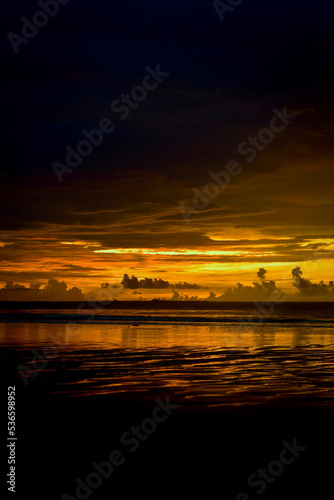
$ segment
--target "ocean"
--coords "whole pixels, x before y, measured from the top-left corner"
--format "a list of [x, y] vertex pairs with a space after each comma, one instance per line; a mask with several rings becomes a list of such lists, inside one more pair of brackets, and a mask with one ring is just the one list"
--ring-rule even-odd
[[[51, 377], [54, 381], [53, 392], [65, 392], [69, 395], [120, 394], [132, 396], [134, 392], [148, 394], [150, 390], [172, 388], [174, 400], [212, 404], [258, 404], [263, 402], [290, 398], [296, 405], [313, 400], [319, 404], [331, 404], [333, 400], [334, 364], [334, 313], [332, 305], [327, 303], [312, 308], [307, 304], [283, 304], [270, 316], [249, 320], [255, 306], [247, 304], [235, 304], [214, 309], [160, 309], [149, 305], [136, 310], [112, 309], [95, 310], [82, 308], [78, 311], [69, 309], [3, 310], [0, 315], [0, 339], [3, 355], [9, 350], [16, 355], [17, 364], [27, 367], [31, 372], [17, 370], [13, 374], [19, 383], [43, 384]], [[34, 370], [32, 348], [49, 362], [43, 370]]]

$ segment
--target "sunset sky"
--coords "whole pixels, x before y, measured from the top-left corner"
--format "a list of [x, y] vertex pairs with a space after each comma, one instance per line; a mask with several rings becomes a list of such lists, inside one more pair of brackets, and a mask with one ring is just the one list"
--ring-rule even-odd
[[[311, 282], [334, 280], [333, 115], [334, 4], [329, 1], [282, 1], [273, 3], [245, 0], [221, 21], [211, 1], [100, 1], [96, 3], [72, 1], [60, 7], [59, 13], [15, 54], [6, 33], [22, 34], [22, 15], [30, 19], [39, 8], [36, 1], [14, 1], [4, 7], [3, 65], [4, 83], [1, 184], [0, 261], [0, 289], [9, 281], [26, 286], [38, 282], [44, 287], [51, 278], [79, 287], [86, 293], [106, 282], [119, 285], [125, 274], [201, 285], [205, 297], [212, 290], [218, 293], [238, 282], [251, 285], [262, 266], [279, 287], [293, 291], [291, 270], [299, 266]], [[115, 128], [71, 171], [64, 172], [60, 182], [52, 165], [54, 161], [65, 164], [66, 145], [74, 149], [85, 138], [81, 130], [97, 129], [102, 119], [111, 119]], [[144, 77], [158, 66], [166, 76], [125, 116], [110, 109], [113, 102], [142, 84]], [[286, 125], [277, 118], [272, 139], [253, 155], [242, 154], [247, 144], [285, 108], [293, 116]], [[205, 186], [213, 180], [209, 172], [220, 173], [233, 159], [241, 169], [205, 203]], [[194, 206], [194, 197], [203, 204], [203, 209]], [[188, 206], [188, 217], [183, 216], [181, 206]]]

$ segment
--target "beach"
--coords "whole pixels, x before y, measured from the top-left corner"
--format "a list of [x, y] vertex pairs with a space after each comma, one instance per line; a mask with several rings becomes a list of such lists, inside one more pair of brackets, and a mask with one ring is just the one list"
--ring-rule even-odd
[[[326, 498], [330, 489], [331, 465], [328, 455], [332, 449], [334, 331], [333, 326], [334, 317], [330, 303], [311, 308], [307, 305], [281, 305], [279, 312], [257, 323], [244, 321], [252, 308], [244, 305], [225, 305], [194, 310], [178, 304], [177, 309], [147, 305], [130, 309], [104, 308], [92, 315], [90, 310], [52, 309], [2, 309], [0, 327], [1, 361], [9, 385], [16, 386], [17, 422], [18, 498], [23, 498], [27, 492], [34, 492], [35, 498], [111, 498], [114, 494], [125, 496], [143, 494], [147, 499], [162, 495], [204, 495], [242, 500], [256, 498], [304, 498], [311, 493], [319, 498]], [[115, 462], [109, 477], [107, 466], [98, 469], [100, 463], [110, 462], [110, 455]], [[261, 478], [258, 471], [267, 467], [273, 472]], [[284, 450], [286, 446], [296, 449], [296, 456]], [[279, 456], [288, 456], [287, 463], [279, 463]]]

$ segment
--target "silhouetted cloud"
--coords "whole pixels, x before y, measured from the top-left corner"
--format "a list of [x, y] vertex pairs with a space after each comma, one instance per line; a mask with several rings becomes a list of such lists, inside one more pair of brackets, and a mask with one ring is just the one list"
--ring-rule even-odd
[[201, 300], [197, 297], [199, 296], [189, 296], [185, 294], [181, 293], [181, 294], [174, 290], [172, 298], [169, 300], [176, 301], [196, 301]]
[[258, 272], [257, 271], [257, 276], [261, 279], [263, 280], [267, 272], [267, 270], [263, 268], [260, 268]]
[[187, 290], [196, 289], [200, 289], [202, 286], [185, 282], [180, 282], [172, 284], [165, 280], [158, 278], [150, 279], [152, 278], [145, 278], [140, 280], [134, 275], [130, 278], [128, 274], [125, 274], [121, 283], [125, 289], [140, 289], [138, 288], [147, 289], [163, 289], [172, 288], [172, 290], [177, 289]]
[[215, 301], [216, 300], [242, 300], [246, 301], [253, 300], [274, 300], [274, 297], [282, 296], [283, 294], [282, 290], [276, 287], [275, 281], [270, 280], [266, 282], [265, 278], [267, 270], [261, 267], [257, 273], [257, 275], [262, 282], [253, 282], [252, 286], [246, 285], [245, 287], [242, 283], [237, 283], [237, 288], [233, 289], [229, 287], [220, 297], [216, 297]]
[[48, 280], [48, 284], [41, 289], [41, 283], [30, 283], [29, 289], [25, 285], [15, 284], [11, 281], [8, 281], [4, 287], [0, 291], [0, 300], [21, 301], [27, 300], [63, 301], [79, 301], [84, 299], [84, 296], [81, 290], [77, 287], [73, 287], [69, 290], [67, 284], [63, 281], [61, 282], [52, 278]]
[[330, 295], [334, 295], [333, 281], [329, 281], [328, 285], [322, 280], [318, 283], [314, 283], [309, 280], [302, 277], [303, 272], [299, 266], [292, 270], [293, 281], [293, 286], [297, 288], [303, 297], [313, 298], [322, 297], [329, 297]]
[[202, 288], [201, 286], [197, 284], [193, 284], [185, 282], [180, 282], [172, 285], [172, 288], [175, 289], [182, 289], [186, 290], [194, 289], [198, 289]]
[[121, 287], [121, 285], [117, 284], [111, 284], [107, 282], [103, 283], [101, 285], [102, 290], [103, 289], [112, 288], [116, 289]]
[[130, 278], [128, 274], [125, 274], [121, 283], [124, 287], [124, 288], [135, 289], [143, 288], [148, 289], [165, 289], [170, 286], [169, 282], [164, 280], [155, 278], [156, 279], [146, 278], [139, 280], [137, 277], [133, 276]]

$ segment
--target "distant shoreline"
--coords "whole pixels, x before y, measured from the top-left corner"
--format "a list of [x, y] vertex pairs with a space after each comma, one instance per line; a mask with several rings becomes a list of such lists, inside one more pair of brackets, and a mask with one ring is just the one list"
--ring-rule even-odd
[[[77, 309], [81, 310], [86, 308], [111, 310], [114, 309], [146, 309], [151, 310], [158, 309], [173, 310], [177, 309], [184, 310], [196, 309], [198, 310], [211, 309], [222, 310], [229, 309], [236, 306], [243, 306], [247, 309], [254, 310], [254, 302], [234, 301], [219, 302], [213, 301], [179, 301], [161, 300], [139, 301], [103, 301], [99, 302], [89, 301], [31, 301], [0, 301], [0, 309], [69, 309]], [[276, 306], [281, 308], [287, 305], [291, 307], [292, 305], [298, 308], [307, 304], [309, 307], [313, 305], [319, 309], [323, 306], [327, 306], [334, 301], [287, 301]], [[261, 303], [269, 302], [271, 301], [258, 301]]]

